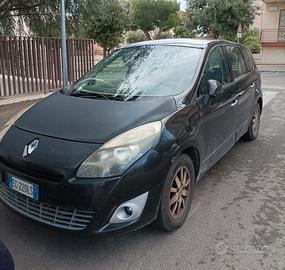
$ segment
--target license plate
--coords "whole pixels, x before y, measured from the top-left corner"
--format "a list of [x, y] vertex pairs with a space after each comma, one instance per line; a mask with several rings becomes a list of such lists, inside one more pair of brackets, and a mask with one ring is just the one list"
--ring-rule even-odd
[[22, 194], [34, 200], [38, 200], [39, 198], [39, 189], [38, 185], [22, 180], [17, 177], [10, 175], [8, 177], [8, 187], [13, 190]]

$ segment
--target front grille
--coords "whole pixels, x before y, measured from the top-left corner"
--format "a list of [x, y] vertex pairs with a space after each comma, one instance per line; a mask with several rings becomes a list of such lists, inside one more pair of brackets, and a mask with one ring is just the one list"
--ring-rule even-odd
[[23, 215], [46, 224], [51, 225], [55, 227], [72, 230], [77, 230], [77, 231], [85, 229], [90, 221], [93, 217], [94, 213], [93, 211], [88, 211], [75, 209], [71, 209], [63, 208], [49, 204], [41, 202], [37, 202], [19, 193], [9, 189], [4, 183], [0, 183], [0, 199], [9, 206], [17, 212]]
[[23, 165], [16, 163], [18, 164], [14, 164], [1, 157], [0, 158], [0, 162], [6, 167], [11, 170], [13, 170], [13, 168], [17, 168], [17, 172], [19, 172], [26, 175], [35, 177], [39, 179], [47, 180], [55, 182], [60, 182], [64, 177], [64, 175], [63, 174], [47, 171], [43, 171], [43, 168], [35, 170], [35, 168], [26, 167], [29, 165], [27, 164]]

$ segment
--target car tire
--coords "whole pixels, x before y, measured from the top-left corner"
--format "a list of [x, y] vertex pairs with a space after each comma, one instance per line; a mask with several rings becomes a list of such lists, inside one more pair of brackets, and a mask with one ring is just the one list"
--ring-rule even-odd
[[174, 161], [168, 173], [166, 180], [164, 184], [162, 196], [156, 224], [158, 228], [164, 231], [171, 232], [175, 231], [183, 225], [191, 208], [191, 204], [193, 196], [193, 192], [195, 181], [195, 174], [194, 167], [192, 161], [188, 155], [182, 154]]
[[252, 141], [256, 139], [258, 135], [260, 123], [261, 109], [259, 104], [257, 103], [254, 111], [252, 115], [252, 116], [249, 127], [247, 132], [244, 136], [244, 139], [247, 141]]

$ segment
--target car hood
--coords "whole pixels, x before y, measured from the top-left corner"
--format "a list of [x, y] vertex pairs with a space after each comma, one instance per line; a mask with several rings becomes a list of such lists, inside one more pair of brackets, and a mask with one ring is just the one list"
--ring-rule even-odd
[[161, 120], [169, 114], [177, 110], [175, 101], [173, 97], [165, 97], [149, 98], [139, 101], [119, 101], [113, 100], [91, 99], [69, 96], [58, 91], [36, 104], [23, 114], [14, 124], [17, 128], [38, 134], [68, 140], [93, 143], [104, 143], [123, 132], [140, 125], [154, 121]]

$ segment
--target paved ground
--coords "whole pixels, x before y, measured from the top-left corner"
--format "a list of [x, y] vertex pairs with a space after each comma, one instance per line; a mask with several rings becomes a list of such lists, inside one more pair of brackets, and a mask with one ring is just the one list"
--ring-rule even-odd
[[12, 117], [16, 114], [23, 110], [34, 103], [35, 102], [39, 101], [37, 100], [28, 100], [30, 101], [26, 101], [17, 103], [10, 104], [5, 106], [0, 106], [0, 128]]
[[46, 97], [51, 94], [52, 94], [52, 91], [46, 92], [48, 93], [44, 93], [41, 91], [30, 94], [32, 93], [26, 94], [16, 95], [5, 97], [0, 97], [0, 107], [7, 105], [9, 105], [15, 103], [23, 103], [27, 101], [35, 101]]
[[[176, 232], [171, 234], [162, 233], [148, 227], [136, 232], [121, 236], [98, 239], [91, 236], [82, 236], [63, 233], [38, 225], [14, 214], [0, 204], [0, 237], [10, 249], [14, 257], [18, 270], [88, 270], [92, 269], [105, 270], [117, 269], [128, 270], [144, 269], [165, 270], [177, 269], [214, 270], [230, 269], [247, 270], [285, 270], [285, 131], [285, 91], [281, 87], [284, 73], [277, 75], [264, 74], [264, 84], [272, 87], [265, 90], [265, 104], [259, 139], [251, 143], [240, 142], [219, 162], [208, 173], [196, 186], [192, 210], [183, 228]], [[4, 117], [0, 108], [0, 119]]]
[[285, 88], [285, 72], [276, 73], [268, 72], [263, 72], [262, 75], [262, 82], [263, 88], [265, 91], [268, 90], [272, 90], [272, 87], [276, 88], [274, 89], [284, 90]]

